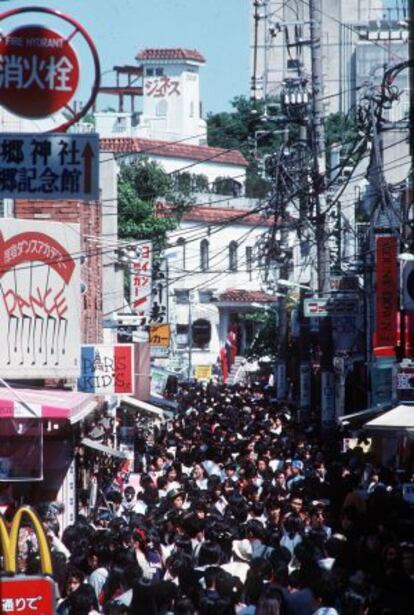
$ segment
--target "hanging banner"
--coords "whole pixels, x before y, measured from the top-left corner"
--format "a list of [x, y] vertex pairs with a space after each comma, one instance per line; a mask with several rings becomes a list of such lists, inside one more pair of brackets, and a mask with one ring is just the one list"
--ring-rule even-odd
[[276, 365], [276, 395], [278, 400], [284, 400], [286, 397], [286, 363], [283, 361], [279, 361]]
[[373, 406], [383, 404], [392, 401], [393, 397], [393, 368], [391, 367], [382, 368], [376, 367], [371, 367], [371, 398]]
[[137, 253], [137, 257], [132, 263], [131, 267], [130, 290], [130, 299], [131, 307], [138, 316], [140, 325], [143, 326], [147, 325], [150, 319], [152, 292], [152, 242], [141, 242], [136, 247]]
[[376, 238], [376, 314], [375, 347], [392, 347], [396, 346], [397, 320], [398, 290], [397, 253], [397, 237], [393, 236], [380, 236]]
[[300, 408], [302, 412], [310, 411], [311, 399], [311, 371], [310, 364], [307, 360], [306, 362], [300, 362]]
[[335, 418], [335, 377], [333, 372], [329, 371], [321, 371], [321, 420], [323, 424], [329, 424], [334, 422]]
[[134, 348], [133, 344], [120, 344], [116, 345], [83, 345], [81, 351], [81, 375], [78, 381], [78, 390], [91, 393], [102, 394], [130, 394], [134, 392]]
[[79, 225], [44, 221], [0, 219], [0, 373], [5, 378], [31, 379], [40, 378], [66, 378], [79, 376], [80, 370], [79, 352], [81, 331], [80, 322], [80, 280], [79, 276], [80, 242]]
[[156, 325], [166, 323], [168, 319], [168, 284], [167, 263], [167, 259], [165, 259], [161, 262], [154, 262], [152, 268], [152, 297], [150, 317], [150, 325]]

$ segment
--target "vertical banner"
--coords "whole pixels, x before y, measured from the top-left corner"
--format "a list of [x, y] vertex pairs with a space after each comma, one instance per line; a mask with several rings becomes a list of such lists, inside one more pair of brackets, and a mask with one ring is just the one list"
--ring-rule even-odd
[[375, 339], [375, 347], [395, 347], [397, 340], [398, 275], [397, 264], [397, 237], [393, 236], [380, 236], [376, 238], [376, 316]]
[[329, 424], [334, 422], [335, 418], [335, 379], [333, 371], [321, 371], [321, 391], [322, 395], [321, 400], [321, 420], [322, 424]]
[[132, 262], [131, 269], [130, 292], [130, 301], [132, 309], [135, 311], [141, 320], [140, 324], [145, 325], [149, 323], [150, 316], [152, 293], [152, 242], [140, 242], [137, 246], [137, 258]]
[[300, 363], [300, 404], [301, 416], [305, 415], [309, 412], [311, 404], [311, 371], [310, 364], [307, 360]]
[[371, 367], [371, 398], [373, 406], [384, 404], [393, 400], [393, 369], [391, 365], [386, 367]]
[[278, 400], [284, 400], [286, 397], [286, 363], [283, 361], [279, 361], [276, 365], [276, 395]]

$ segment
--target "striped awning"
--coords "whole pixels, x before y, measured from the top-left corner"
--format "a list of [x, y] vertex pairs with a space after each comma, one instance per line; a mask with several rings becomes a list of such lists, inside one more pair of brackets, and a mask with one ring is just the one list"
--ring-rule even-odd
[[40, 389], [0, 388], [0, 418], [34, 418], [43, 419], [66, 420], [72, 424], [76, 423], [84, 418], [95, 409], [98, 403], [97, 399], [92, 395], [78, 392], [46, 389]]

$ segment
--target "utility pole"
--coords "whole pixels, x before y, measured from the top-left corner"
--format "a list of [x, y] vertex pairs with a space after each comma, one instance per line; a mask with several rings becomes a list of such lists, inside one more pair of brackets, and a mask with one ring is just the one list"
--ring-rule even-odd
[[[323, 99], [322, 49], [321, 44], [321, 0], [309, 0], [309, 7], [311, 46], [312, 90], [312, 115], [310, 123], [310, 132], [312, 141], [313, 161], [313, 194], [315, 210], [316, 228], [318, 293], [321, 297], [330, 291], [330, 265], [329, 242], [327, 230], [326, 185], [326, 161]], [[321, 356], [320, 360], [321, 382], [321, 424], [323, 428], [333, 423], [335, 416], [335, 383], [333, 366], [332, 330], [330, 317], [321, 318], [320, 329], [320, 342]]]

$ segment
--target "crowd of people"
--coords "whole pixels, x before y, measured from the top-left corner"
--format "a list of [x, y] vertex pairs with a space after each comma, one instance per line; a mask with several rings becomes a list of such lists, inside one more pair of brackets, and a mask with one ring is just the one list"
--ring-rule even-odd
[[[275, 402], [265, 388], [192, 383], [179, 391], [177, 413], [135, 452], [140, 485], [114, 479], [104, 485], [104, 499], [91, 511], [82, 507], [75, 524], [60, 531], [56, 507], [49, 505], [37, 509], [48, 530], [61, 615], [89, 615], [99, 612], [109, 615], [409, 615], [414, 609], [414, 514], [401, 495], [401, 483], [413, 480], [412, 472], [377, 466], [370, 453], [364, 453], [360, 446], [342, 453], [339, 436], [321, 434], [315, 424], [301, 424], [292, 406]], [[35, 546], [26, 539], [20, 553], [22, 569], [34, 574], [40, 563]]]

